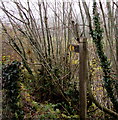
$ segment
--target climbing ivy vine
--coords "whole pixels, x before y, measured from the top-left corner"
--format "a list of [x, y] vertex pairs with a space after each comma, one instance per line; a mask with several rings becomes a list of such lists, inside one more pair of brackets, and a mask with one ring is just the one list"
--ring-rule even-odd
[[23, 112], [19, 103], [20, 103], [20, 88], [18, 83], [20, 82], [19, 75], [20, 71], [19, 66], [20, 68], [20, 62], [16, 61], [13, 61], [11, 64], [7, 65], [4, 66], [2, 72], [2, 76], [3, 80], [2, 82], [3, 90], [5, 91], [7, 102], [6, 102], [9, 107], [9, 111], [11, 112], [11, 119], [16, 120], [22, 120], [23, 118]]
[[95, 43], [98, 55], [100, 60], [101, 66], [102, 69], [104, 74], [103, 78], [104, 82], [104, 85], [107, 91], [107, 93], [111, 100], [116, 111], [117, 113], [118, 111], [118, 103], [114, 95], [114, 88], [112, 86], [114, 80], [111, 77], [111, 68], [110, 61], [108, 61], [108, 59], [104, 52], [103, 45], [103, 30], [100, 25], [100, 19], [99, 14], [97, 10], [97, 4], [95, 1], [93, 4], [93, 19], [94, 29], [91, 30], [90, 33], [93, 39], [94, 44]]

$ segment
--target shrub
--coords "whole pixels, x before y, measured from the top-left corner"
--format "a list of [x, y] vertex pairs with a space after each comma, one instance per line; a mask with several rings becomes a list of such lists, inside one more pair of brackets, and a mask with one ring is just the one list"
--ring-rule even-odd
[[23, 118], [23, 110], [22, 112], [19, 102], [20, 98], [19, 91], [20, 93], [19, 88], [19, 84], [18, 84], [20, 80], [19, 78], [20, 68], [19, 69], [20, 65], [20, 62], [16, 61], [11, 62], [13, 63], [3, 66], [2, 76], [3, 80], [3, 85], [2, 83], [3, 87], [4, 94], [3, 97], [4, 95], [3, 110], [4, 108], [3, 112], [6, 108], [6, 110], [3, 114], [3, 119], [7, 119], [7, 117], [10, 119], [17, 119], [22, 120]]

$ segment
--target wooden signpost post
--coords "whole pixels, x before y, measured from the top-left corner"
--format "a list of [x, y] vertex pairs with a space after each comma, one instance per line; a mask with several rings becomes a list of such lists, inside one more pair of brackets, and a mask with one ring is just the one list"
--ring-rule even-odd
[[87, 118], [87, 38], [81, 38], [80, 41], [79, 45], [71, 45], [70, 44], [69, 49], [74, 52], [79, 53], [79, 64], [80, 62], [79, 67], [79, 89], [80, 97], [79, 101], [80, 109], [80, 120], [86, 120]]
[[79, 62], [80, 60], [79, 69], [79, 86], [80, 90], [79, 88], [80, 96], [80, 120], [86, 120], [87, 116], [87, 38], [83, 38], [80, 40], [79, 51], [80, 51], [79, 56]]

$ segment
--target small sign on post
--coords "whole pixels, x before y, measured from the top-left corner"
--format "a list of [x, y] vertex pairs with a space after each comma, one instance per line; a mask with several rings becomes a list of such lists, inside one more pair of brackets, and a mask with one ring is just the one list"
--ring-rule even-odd
[[70, 44], [69, 46], [69, 50], [73, 52], [79, 53], [79, 45]]

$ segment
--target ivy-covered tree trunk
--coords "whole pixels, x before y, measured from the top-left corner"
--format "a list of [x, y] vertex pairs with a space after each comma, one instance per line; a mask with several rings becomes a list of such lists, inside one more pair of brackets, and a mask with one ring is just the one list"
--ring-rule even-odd
[[[118, 66], [118, 6], [116, 9], [116, 31], [115, 35], [116, 41], [116, 54], [117, 66]], [[118, 81], [118, 68], [116, 69], [117, 79]], [[118, 1], [116, 4], [118, 5]]]
[[113, 81], [114, 81], [111, 77], [111, 69], [110, 65], [111, 66], [109, 61], [108, 61], [107, 57], [104, 52], [103, 48], [103, 44], [102, 41], [103, 37], [102, 32], [103, 34], [103, 29], [101, 29], [100, 24], [100, 19], [99, 14], [97, 10], [97, 4], [98, 3], [94, 2], [93, 7], [93, 14], [94, 28], [95, 26], [94, 30], [91, 30], [90, 32], [93, 39], [94, 44], [95, 43], [97, 51], [101, 64], [102, 69], [104, 74], [103, 78], [104, 82], [104, 85], [106, 89], [107, 93], [110, 98], [112, 103], [113, 103], [113, 106], [117, 113], [118, 111], [118, 102], [116, 96], [114, 94], [114, 89], [112, 85], [113, 85]]

